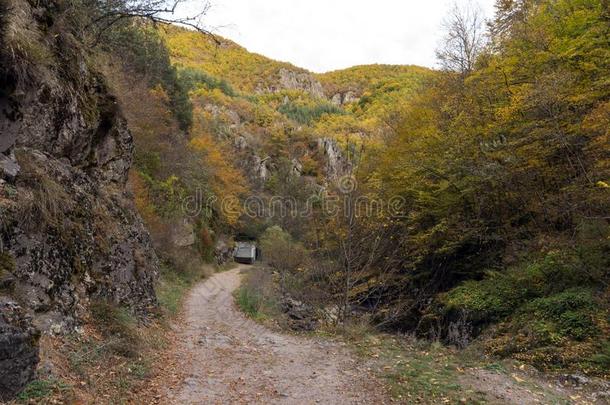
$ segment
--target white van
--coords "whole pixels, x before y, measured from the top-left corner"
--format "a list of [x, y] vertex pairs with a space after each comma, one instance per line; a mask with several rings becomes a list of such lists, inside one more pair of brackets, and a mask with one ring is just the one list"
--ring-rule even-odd
[[257, 255], [257, 249], [255, 245], [251, 243], [238, 243], [233, 256], [235, 262], [248, 264], [252, 264], [256, 261]]

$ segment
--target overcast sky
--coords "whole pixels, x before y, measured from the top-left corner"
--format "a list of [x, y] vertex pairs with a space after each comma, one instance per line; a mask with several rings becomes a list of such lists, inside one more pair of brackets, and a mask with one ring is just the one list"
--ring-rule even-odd
[[[207, 26], [216, 33], [233, 40], [251, 51], [318, 72], [323, 72], [363, 64], [381, 63], [388, 64], [412, 64], [435, 67], [434, 50], [441, 36], [440, 25], [449, 8], [456, 0], [211, 0], [212, 7], [206, 18]], [[493, 0], [477, 0], [487, 17], [493, 17]], [[457, 0], [459, 4], [470, 0]]]

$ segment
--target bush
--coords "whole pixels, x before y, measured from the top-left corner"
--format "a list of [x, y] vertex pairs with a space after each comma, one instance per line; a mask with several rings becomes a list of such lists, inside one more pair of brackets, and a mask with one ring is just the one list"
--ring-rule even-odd
[[[486, 325], [497, 322], [485, 335], [484, 346], [494, 355], [511, 356], [542, 368], [563, 367], [589, 367], [582, 361], [596, 364], [593, 359], [603, 364], [606, 358], [602, 349], [595, 357], [595, 348], [599, 346], [598, 340], [607, 326], [608, 308], [603, 306], [604, 300], [597, 297], [596, 279], [588, 276], [587, 267], [580, 252], [553, 252], [541, 259], [509, 269], [505, 273], [492, 272], [485, 279], [478, 281], [468, 281], [451, 290], [440, 299], [446, 317], [450, 318], [452, 314], [465, 312], [477, 333]], [[598, 364], [594, 369], [602, 368]]]
[[[466, 311], [469, 315], [483, 322], [491, 322], [500, 320], [512, 314], [529, 301], [559, 293], [584, 282], [580, 271], [581, 265], [574, 256], [562, 253], [549, 253], [543, 259], [509, 269], [504, 272], [490, 272], [485, 279], [479, 281], [469, 280], [448, 292], [442, 299], [446, 309]], [[572, 292], [565, 296], [559, 295], [555, 299], [559, 301], [549, 302], [549, 305], [561, 304], [570, 305], [577, 305], [582, 301], [570, 301], [570, 298], [584, 300], [582, 295], [575, 297]], [[544, 301], [540, 301], [535, 305], [544, 305]]]
[[293, 271], [306, 262], [308, 253], [301, 243], [294, 241], [291, 235], [277, 226], [272, 226], [266, 230], [260, 239], [260, 244], [264, 261], [276, 270], [283, 271]]
[[593, 320], [591, 314], [599, 310], [591, 291], [585, 288], [574, 288], [561, 293], [537, 299], [523, 306], [519, 311], [522, 320], [526, 322], [529, 319], [547, 321], [559, 336], [572, 338], [578, 340], [582, 340], [598, 333], [598, 329]]

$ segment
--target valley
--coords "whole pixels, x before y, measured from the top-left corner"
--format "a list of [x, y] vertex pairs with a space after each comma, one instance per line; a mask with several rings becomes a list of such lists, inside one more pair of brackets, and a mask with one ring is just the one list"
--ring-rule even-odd
[[[370, 64], [319, 74], [251, 52], [235, 42], [204, 30], [190, 18], [168, 17], [165, 1], [0, 0], [0, 400], [10, 403], [240, 403], [554, 403], [603, 404], [610, 399], [610, 83], [610, 10], [605, 0], [497, 0], [494, 15], [482, 23], [469, 8], [449, 9], [435, 67]], [[234, 248], [243, 240], [256, 245], [261, 259], [252, 267], [233, 263]]]

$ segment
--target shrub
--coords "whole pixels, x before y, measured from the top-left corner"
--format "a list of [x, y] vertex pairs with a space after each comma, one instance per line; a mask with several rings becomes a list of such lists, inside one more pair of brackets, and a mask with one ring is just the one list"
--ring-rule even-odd
[[301, 243], [294, 241], [291, 235], [278, 226], [272, 226], [266, 230], [260, 239], [260, 244], [262, 252], [263, 258], [269, 265], [277, 270], [284, 271], [294, 271], [305, 262], [308, 253]]
[[[514, 313], [519, 307], [532, 300], [559, 293], [565, 290], [582, 283], [582, 275], [580, 271], [580, 263], [572, 255], [560, 253], [550, 253], [543, 258], [528, 264], [511, 268], [503, 272], [490, 272], [485, 279], [479, 281], [469, 280], [448, 292], [442, 299], [446, 309], [453, 310], [464, 310], [476, 319], [486, 322], [497, 321]], [[577, 305], [587, 298], [582, 295], [575, 296], [573, 291], [563, 295], [558, 295], [547, 305]], [[535, 305], [546, 305], [544, 301], [538, 301]], [[565, 310], [553, 309], [563, 314]]]
[[601, 368], [593, 359], [602, 363], [606, 360], [603, 349], [595, 356], [595, 348], [608, 316], [607, 309], [597, 295], [595, 278], [589, 278], [586, 271], [587, 267], [580, 252], [563, 251], [550, 253], [541, 259], [508, 269], [505, 273], [492, 272], [483, 280], [465, 282], [442, 296], [441, 300], [446, 316], [465, 311], [478, 333], [483, 325], [498, 322], [485, 336], [484, 346], [494, 355], [511, 356], [542, 368], [587, 366], [582, 361], [593, 363], [596, 370]]
[[581, 340], [598, 333], [598, 329], [593, 320], [591, 314], [595, 312], [598, 308], [593, 296], [592, 291], [585, 288], [574, 288], [561, 293], [537, 299], [523, 306], [519, 311], [522, 321], [526, 323], [528, 319], [547, 321], [555, 332], [562, 337], [569, 337], [577, 340]]

